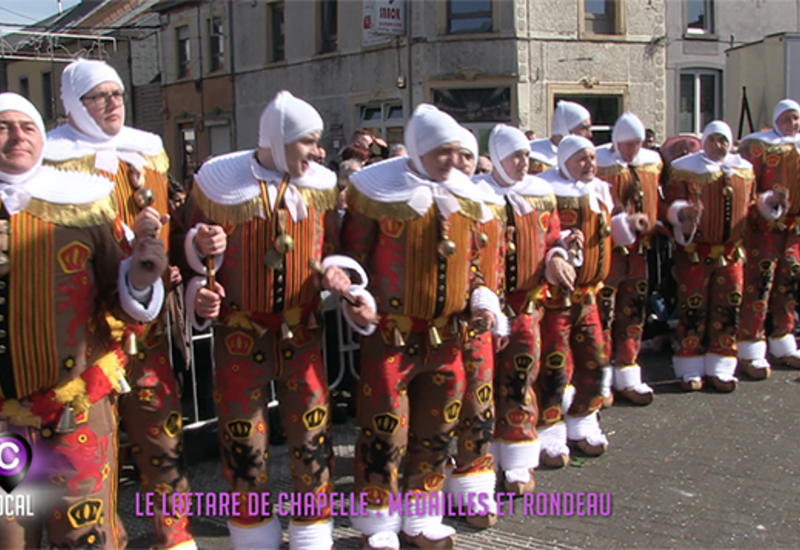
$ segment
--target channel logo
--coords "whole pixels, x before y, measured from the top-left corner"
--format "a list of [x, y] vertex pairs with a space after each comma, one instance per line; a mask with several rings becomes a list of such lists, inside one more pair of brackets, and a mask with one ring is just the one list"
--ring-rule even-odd
[[4, 489], [6, 493], [11, 493], [22, 481], [25, 477], [31, 465], [33, 454], [31, 446], [25, 438], [17, 434], [6, 432], [0, 432], [0, 486]]

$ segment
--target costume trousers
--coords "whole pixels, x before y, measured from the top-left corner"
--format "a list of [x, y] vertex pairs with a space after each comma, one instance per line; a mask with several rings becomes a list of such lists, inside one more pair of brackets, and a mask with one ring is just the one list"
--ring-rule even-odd
[[406, 491], [440, 492], [442, 486], [450, 441], [455, 435], [455, 427], [460, 415], [465, 387], [464, 366], [462, 362], [463, 339], [455, 334], [442, 334], [442, 344], [433, 348], [426, 332], [409, 333], [404, 347], [396, 347], [390, 343], [386, 331], [380, 331], [362, 340], [362, 365], [359, 386], [358, 418], [361, 428], [355, 446], [355, 493], [365, 492], [370, 505], [376, 508], [387, 508], [389, 495], [400, 492], [400, 464], [405, 460], [403, 486]]
[[97, 402], [85, 413], [76, 415], [76, 429], [73, 433], [59, 434], [51, 427], [41, 429], [16, 427], [0, 420], [0, 432], [11, 431], [23, 436], [31, 445], [34, 458], [27, 476], [12, 494], [30, 494], [34, 517], [3, 517], [0, 521], [0, 548], [18, 550], [41, 547], [41, 538], [45, 527], [51, 548], [66, 548], [119, 549], [127, 547], [127, 536], [117, 517], [117, 415], [110, 399], [106, 397]]
[[[286, 432], [293, 488], [295, 493], [330, 492], [333, 454], [330, 439], [330, 421], [327, 378], [323, 360], [321, 331], [308, 329], [304, 324], [291, 327], [295, 336], [290, 340], [281, 340], [280, 331], [270, 330], [262, 335], [258, 332], [225, 326], [217, 327], [215, 349], [216, 370], [214, 399], [217, 412], [223, 474], [233, 491], [242, 493], [241, 516], [230, 519], [232, 524], [240, 526], [254, 526], [269, 520], [264, 515], [252, 516], [247, 514], [247, 493], [271, 492], [268, 470], [268, 417], [266, 409], [270, 384], [274, 381], [282, 421]], [[294, 517], [295, 521], [311, 522], [329, 519], [329, 509], [324, 509], [313, 517]]]
[[[183, 457], [183, 434], [180, 396], [169, 357], [170, 351], [167, 337], [161, 333], [150, 337], [146, 336], [139, 343], [139, 354], [128, 359], [127, 376], [132, 389], [130, 393], [120, 396], [119, 408], [124, 428], [131, 443], [131, 452], [139, 472], [143, 491], [160, 494], [185, 493], [189, 491], [186, 466]], [[154, 548], [171, 548], [191, 540], [188, 518], [163, 517], [161, 508], [157, 506], [152, 520], [156, 537]]]
[[[746, 242], [747, 260], [745, 267], [743, 313], [739, 334], [740, 341], [765, 341], [767, 337], [778, 338], [793, 333], [795, 326], [794, 314], [796, 309], [798, 292], [800, 288], [800, 238], [791, 231], [776, 232], [762, 226], [760, 222], [751, 222]], [[767, 335], [765, 326], [768, 312], [772, 319], [772, 331]]]
[[[594, 290], [579, 289], [573, 294], [572, 303], [566, 308], [561, 297], [546, 301], [542, 329], [542, 355], [541, 370], [536, 386], [540, 415], [538, 427], [549, 427], [563, 420], [562, 399], [565, 388], [570, 381], [567, 370], [567, 355], [571, 350], [574, 366], [571, 382], [575, 387], [576, 393], [570, 409], [565, 413], [571, 416], [585, 416], [601, 408], [603, 399], [601, 395], [602, 367], [607, 363], [603, 350], [604, 344], [600, 319]], [[584, 291], [582, 299], [576, 300], [575, 295]]]
[[719, 258], [701, 257], [699, 262], [694, 263], [683, 249], [678, 248], [675, 252], [675, 267], [680, 276], [678, 291], [679, 323], [677, 330], [677, 337], [680, 347], [675, 355], [681, 357], [694, 357], [703, 355], [708, 352], [722, 356], [737, 357], [736, 338], [742, 300], [743, 278], [743, 260], [728, 259], [723, 267]]

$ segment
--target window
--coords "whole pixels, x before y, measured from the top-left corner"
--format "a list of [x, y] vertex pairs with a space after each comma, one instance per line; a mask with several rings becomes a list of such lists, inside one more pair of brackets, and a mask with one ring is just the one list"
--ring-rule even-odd
[[188, 26], [176, 27], [178, 70], [178, 78], [182, 78], [190, 76], [191, 46], [189, 36], [189, 30]]
[[29, 80], [27, 76], [21, 76], [19, 79], [19, 94], [28, 99], [30, 98]]
[[50, 71], [42, 72], [41, 80], [42, 78], [43, 117], [45, 121], [55, 119], [55, 110], [52, 80], [52, 75]]
[[269, 62], [279, 62], [285, 60], [285, 38], [284, 15], [284, 2], [275, 2], [269, 5], [270, 43], [270, 51], [268, 56]]
[[721, 110], [720, 101], [720, 71], [707, 70], [683, 71], [680, 76], [680, 94], [678, 114], [678, 128], [679, 132], [701, 133], [706, 124], [720, 117]]
[[192, 123], [188, 123], [179, 125], [180, 149], [182, 156], [182, 181], [186, 182], [193, 174], [197, 166], [196, 157], [196, 134]]
[[372, 135], [383, 138], [388, 144], [403, 143], [404, 139], [404, 112], [402, 104], [398, 103], [374, 103], [376, 104], [361, 105], [358, 110], [359, 114], [358, 128], [369, 130]]
[[617, 9], [618, 5], [615, 0], [584, 0], [584, 32], [588, 34], [620, 34], [617, 23]]
[[337, 47], [337, 0], [320, 0], [319, 17], [320, 30], [319, 51], [320, 54], [328, 53], [336, 51]]
[[228, 120], [207, 120], [205, 125], [209, 132], [210, 155], [214, 156], [228, 153], [232, 150], [231, 141], [231, 128]]
[[483, 33], [492, 32], [493, 28], [492, 0], [447, 0], [447, 34], [474, 33]]
[[224, 34], [223, 21], [222, 17], [214, 17], [209, 20], [210, 67], [210, 72], [215, 72], [224, 69]]
[[613, 125], [623, 112], [623, 94], [556, 94], [554, 98], [553, 109], [559, 100], [563, 99], [581, 104], [590, 112], [592, 123], [591, 129], [593, 134], [592, 141], [597, 145], [611, 142], [611, 133]]
[[434, 105], [452, 116], [461, 123], [470, 122], [512, 122], [511, 95], [511, 89], [507, 87], [497, 87], [495, 88], [472, 88], [438, 89], [432, 90]]
[[714, 21], [713, 0], [686, 0], [687, 26], [686, 33], [692, 35], [714, 34]]

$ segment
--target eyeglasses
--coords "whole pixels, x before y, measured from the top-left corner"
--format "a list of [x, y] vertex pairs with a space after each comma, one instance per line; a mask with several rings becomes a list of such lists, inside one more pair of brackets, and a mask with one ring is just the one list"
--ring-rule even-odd
[[592, 127], [590, 126], [592, 125], [582, 124], [575, 129], [578, 130], [590, 131]]
[[101, 107], [106, 107], [112, 99], [117, 100], [121, 103], [125, 102], [127, 98], [127, 94], [121, 90], [116, 90], [112, 92], [104, 92], [91, 95], [85, 95], [80, 99], [83, 101], [90, 104]]

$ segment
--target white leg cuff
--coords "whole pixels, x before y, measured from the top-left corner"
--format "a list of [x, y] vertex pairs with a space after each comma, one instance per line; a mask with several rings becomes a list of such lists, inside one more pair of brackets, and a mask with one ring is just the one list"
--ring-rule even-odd
[[290, 550], [309, 550], [328, 549], [333, 547], [333, 520], [307, 525], [290, 522], [288, 529], [289, 541], [289, 546]]
[[526, 470], [538, 467], [541, 445], [539, 440], [516, 443], [507, 443], [499, 442], [499, 447], [503, 450], [501, 451], [502, 461], [500, 465], [502, 470]]
[[[366, 509], [367, 515], [355, 515], [350, 518], [352, 527], [368, 537], [383, 533], [390, 533], [396, 535], [400, 531], [402, 523], [402, 517], [395, 514], [389, 515], [388, 507], [380, 510], [372, 509]], [[399, 547], [399, 542], [392, 546], [387, 547]], [[372, 545], [379, 548], [380, 546]]]
[[615, 375], [613, 367], [609, 366], [602, 368], [601, 395], [604, 397], [610, 397], [611, 393], [612, 384], [614, 380]]
[[[455, 529], [442, 524], [443, 514], [431, 514], [429, 509], [422, 509], [420, 515], [417, 515], [416, 504], [410, 504], [406, 510], [407, 514], [402, 519], [402, 531], [407, 535], [415, 537], [421, 534], [429, 540], [440, 540], [455, 535]], [[425, 507], [429, 507], [435, 498], [434, 493], [429, 493], [419, 500]], [[439, 493], [440, 503], [440, 510], [443, 510], [446, 501], [444, 496]]]
[[388, 531], [383, 531], [372, 535], [367, 538], [368, 543], [371, 548], [400, 548], [400, 541], [397, 533]]
[[576, 392], [575, 388], [572, 384], [568, 384], [565, 388], [562, 398], [562, 413], [565, 414], [569, 409], [574, 399], [575, 393]]
[[737, 361], [736, 357], [724, 356], [712, 353], [708, 353], [705, 357], [705, 374], [709, 376], [715, 376], [724, 382], [733, 381], [737, 380], [734, 375], [737, 365]]
[[614, 386], [616, 390], [632, 389], [636, 392], [642, 394], [653, 393], [652, 387], [642, 382], [641, 377], [641, 367], [635, 364], [616, 369], [614, 373]]
[[596, 411], [586, 416], [578, 417], [566, 417], [567, 437], [569, 440], [576, 441], [586, 440], [591, 446], [608, 445], [608, 441], [599, 424], [598, 412]]
[[761, 359], [765, 359], [767, 355], [767, 342], [762, 340], [757, 341], [737, 341], [738, 353], [737, 355], [739, 359], [754, 361]]
[[701, 380], [705, 371], [705, 356], [685, 357], [673, 357], [673, 368], [676, 376], [681, 378], [686, 382], [693, 380]]
[[555, 458], [564, 455], [569, 456], [570, 452], [567, 443], [567, 428], [565, 422], [559, 422], [557, 424], [538, 430], [539, 441], [541, 448], [546, 452], [548, 456]]
[[252, 527], [240, 527], [228, 522], [231, 543], [233, 550], [279, 550], [282, 538], [281, 526], [277, 518], [272, 518], [267, 523]]
[[468, 501], [468, 495], [472, 494], [475, 495], [470, 507], [474, 513], [482, 514], [487, 513], [497, 514], [497, 506], [495, 498], [496, 475], [492, 472], [485, 472], [477, 474], [459, 475], [451, 477], [450, 486], [453, 493], [463, 495], [462, 501]]
[[794, 354], [797, 350], [797, 344], [793, 334], [788, 334], [777, 339], [769, 338], [769, 349], [774, 356], [779, 358]]

